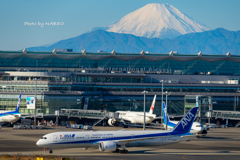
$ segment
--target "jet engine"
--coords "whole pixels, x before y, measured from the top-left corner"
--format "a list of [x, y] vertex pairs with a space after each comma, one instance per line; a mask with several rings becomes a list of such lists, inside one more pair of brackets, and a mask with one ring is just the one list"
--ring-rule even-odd
[[117, 150], [117, 144], [115, 142], [109, 141], [105, 141], [100, 143], [99, 144], [99, 148], [100, 152], [107, 151], [108, 152], [112, 152]]
[[116, 123], [117, 122], [115, 118], [111, 118], [108, 120], [108, 124], [111, 126], [114, 126]]

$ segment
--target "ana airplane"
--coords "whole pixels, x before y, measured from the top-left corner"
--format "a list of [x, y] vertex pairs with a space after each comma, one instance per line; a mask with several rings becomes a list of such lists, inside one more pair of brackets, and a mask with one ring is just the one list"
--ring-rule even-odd
[[19, 109], [21, 97], [21, 93], [20, 93], [18, 101], [16, 108], [16, 110], [14, 111], [0, 111], [0, 123], [13, 123], [17, 121], [17, 120], [21, 118], [21, 114], [19, 113]]
[[[193, 122], [193, 124], [191, 128], [190, 133], [196, 134], [198, 136], [202, 134], [207, 134], [207, 132], [203, 127], [201, 123], [197, 122]], [[175, 127], [176, 125], [177, 123], [178, 125], [179, 121], [170, 121], [168, 115], [167, 118], [167, 125], [169, 129], [171, 129]], [[166, 126], [166, 112], [165, 103], [163, 102], [162, 106], [163, 118], [164, 126]]]
[[[126, 147], [151, 146], [157, 146], [175, 143], [192, 139], [196, 135], [189, 133], [189, 132], [196, 115], [198, 107], [193, 107], [185, 116], [176, 126], [172, 131], [161, 130], [141, 131], [93, 131], [57, 132], [47, 134], [37, 141], [36, 145], [44, 148], [44, 150], [49, 149], [49, 153], [53, 153], [52, 149], [59, 148], [81, 148], [79, 147], [86, 148], [99, 148], [100, 151], [118, 152], [127, 153]], [[122, 148], [121, 152], [118, 148]]]
[[[111, 118], [108, 120], [108, 124], [111, 126], [113, 126], [117, 124], [117, 122], [125, 121], [123, 122], [125, 123], [138, 123], [143, 124], [144, 122], [144, 117], [143, 119], [144, 113], [145, 112], [141, 112], [125, 111], [116, 111], [118, 112], [115, 112], [119, 114], [119, 118]], [[156, 119], [156, 115], [154, 114], [153, 113], [154, 108], [156, 99], [156, 95], [155, 94], [152, 104], [148, 113], [146, 111], [145, 115], [146, 113], [145, 123], [147, 124], [151, 122]]]

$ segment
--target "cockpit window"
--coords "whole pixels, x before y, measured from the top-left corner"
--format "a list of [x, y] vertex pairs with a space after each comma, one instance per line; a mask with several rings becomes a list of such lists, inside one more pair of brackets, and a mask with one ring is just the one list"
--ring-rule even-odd
[[47, 137], [41, 137], [41, 139], [47, 139]]
[[201, 125], [196, 125], [196, 127], [201, 127]]

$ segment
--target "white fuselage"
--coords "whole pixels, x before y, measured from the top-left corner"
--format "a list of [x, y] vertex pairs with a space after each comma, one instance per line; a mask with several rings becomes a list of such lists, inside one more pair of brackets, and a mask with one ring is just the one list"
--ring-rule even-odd
[[[21, 114], [20, 113], [16, 113], [12, 111], [0, 111], [0, 123], [9, 123], [17, 121], [19, 118], [20, 120]], [[14, 113], [11, 113], [12, 112]]]
[[[195, 134], [201, 134], [204, 129], [203, 128], [202, 124], [198, 122], [193, 122], [190, 132], [190, 133]], [[174, 123], [175, 125], [180, 121], [170, 121], [170, 123]], [[168, 127], [173, 128], [174, 128], [174, 126], [168, 125]]]
[[[115, 113], [119, 113], [119, 118], [123, 118], [121, 119], [128, 121], [132, 123], [138, 123], [143, 124], [144, 122], [144, 112], [140, 112], [124, 111], [118, 111]], [[146, 112], [145, 123], [147, 124], [153, 121], [156, 117], [156, 115], [154, 114], [152, 114], [148, 112]]]
[[[96, 148], [99, 146], [99, 142], [108, 141], [119, 143], [123, 140], [123, 141], [126, 140], [130, 142], [125, 145], [129, 147], [146, 146], [157, 146], [184, 141], [194, 138], [193, 136], [188, 136], [184, 137], [184, 136], [175, 135], [169, 136], [172, 132], [164, 131], [95, 131], [97, 132], [91, 131], [93, 132], [85, 131], [79, 131], [77, 132], [57, 132], [48, 134], [43, 136], [42, 138], [37, 141], [36, 145], [37, 145], [44, 148], [52, 148], [50, 149], [59, 148], [73, 148], [77, 147], [90, 148]], [[146, 138], [146, 136], [149, 136], [149, 138], [141, 140], [141, 136]], [[164, 135], [168, 135], [168, 137], [164, 137]], [[140, 139], [138, 140], [136, 142], [136, 139]]]

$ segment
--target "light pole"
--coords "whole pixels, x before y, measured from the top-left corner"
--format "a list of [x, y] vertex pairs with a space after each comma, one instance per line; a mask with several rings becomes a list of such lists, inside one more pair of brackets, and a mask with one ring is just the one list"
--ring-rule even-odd
[[166, 90], [166, 105], [165, 110], [166, 108], [165, 115], [166, 119], [165, 117], [166, 121], [165, 119], [166, 123], [166, 127], [165, 128], [167, 131], [167, 122], [168, 124], [167, 119], [167, 115], [168, 117], [167, 110], [167, 99], [168, 95], [172, 94], [170, 93], [172, 92], [168, 93]]
[[145, 130], [145, 119], [146, 115], [145, 110], [145, 97], [146, 93], [147, 93], [149, 92], [144, 90], [142, 93], [144, 93], [144, 117], [143, 130]]
[[[161, 107], [163, 104], [163, 80], [159, 81], [162, 82], [162, 102]], [[163, 114], [161, 111], [161, 117], [164, 117], [163, 116]], [[161, 120], [162, 123], [163, 119], [163, 118]]]
[[37, 84], [37, 78], [35, 78], [35, 96], [34, 100], [35, 102], [34, 115], [34, 125], [36, 125], [36, 94], [37, 90], [36, 92]]

